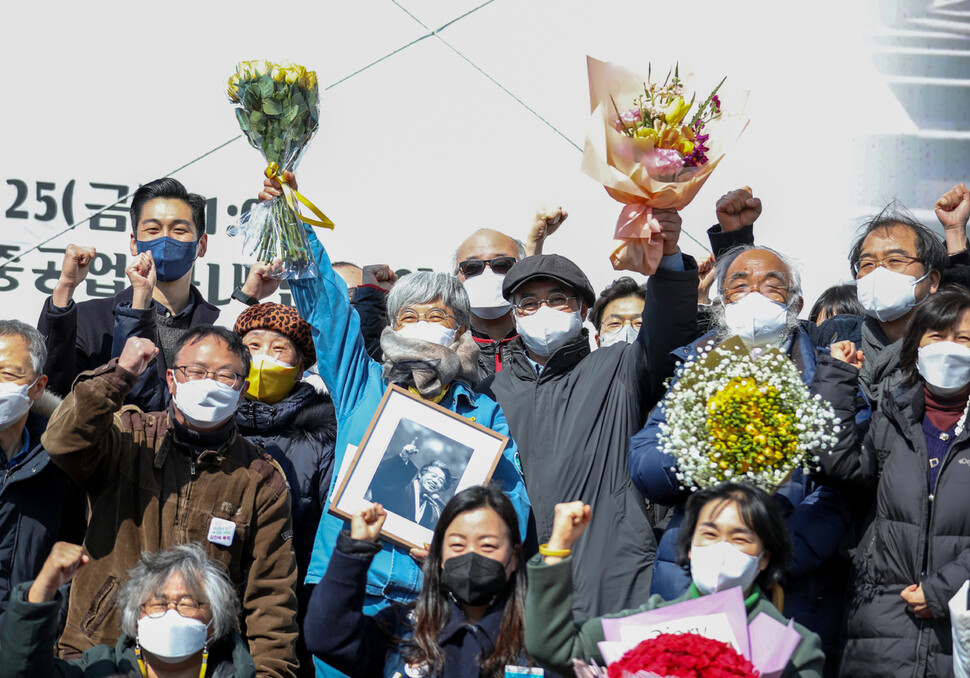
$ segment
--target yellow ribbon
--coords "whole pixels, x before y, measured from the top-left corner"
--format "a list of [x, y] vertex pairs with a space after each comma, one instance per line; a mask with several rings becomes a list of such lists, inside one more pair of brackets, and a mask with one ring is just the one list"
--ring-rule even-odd
[[[280, 182], [287, 204], [291, 210], [300, 220], [309, 225], [328, 228], [332, 230], [335, 226], [333, 222], [325, 215], [311, 202], [296, 190], [290, 187], [284, 175], [280, 170], [279, 165], [275, 162], [270, 162], [265, 171], [265, 176], [271, 179], [275, 179]], [[309, 218], [302, 215], [297, 209], [293, 201], [293, 196], [315, 214], [319, 220]]]
[[408, 389], [411, 393], [437, 404], [444, 398], [448, 391], [448, 387], [446, 384], [441, 390], [438, 395], [425, 398], [420, 393], [414, 386], [409, 386]]

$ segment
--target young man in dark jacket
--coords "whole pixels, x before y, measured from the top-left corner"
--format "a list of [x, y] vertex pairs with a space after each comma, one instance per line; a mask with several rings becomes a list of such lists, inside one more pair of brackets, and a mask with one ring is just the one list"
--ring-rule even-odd
[[146, 338], [162, 349], [146, 374], [132, 390], [126, 401], [148, 411], [164, 410], [170, 400], [164, 387], [166, 368], [171, 366], [172, 349], [179, 338], [194, 326], [216, 322], [219, 310], [205, 300], [191, 281], [195, 259], [206, 254], [205, 197], [187, 192], [178, 180], [165, 178], [146, 183], [134, 193], [130, 210], [131, 223], [130, 250], [133, 262], [125, 271], [132, 285], [113, 297], [74, 303], [74, 291], [84, 281], [97, 254], [94, 248], [70, 244], [66, 249], [61, 274], [50, 297], [46, 300], [37, 327], [47, 340], [48, 357], [44, 371], [50, 377], [49, 389], [61, 396], [66, 396], [78, 374], [97, 367], [120, 355], [127, 339], [134, 336]]
[[596, 297], [586, 276], [572, 261], [558, 255], [539, 255], [521, 260], [504, 279], [503, 294], [513, 305], [519, 336], [511, 363], [480, 387], [503, 405], [513, 437], [519, 445], [522, 468], [536, 520], [539, 543], [549, 540], [556, 503], [579, 500], [592, 505], [595, 524], [587, 540], [574, 554], [576, 619], [580, 620], [640, 605], [647, 599], [656, 543], [643, 499], [632, 483], [627, 468], [628, 438], [641, 427], [649, 410], [661, 396], [663, 380], [673, 373], [674, 361], [669, 351], [697, 336], [697, 268], [694, 259], [679, 252], [680, 216], [673, 210], [654, 210], [664, 232], [664, 260], [649, 281], [638, 339], [591, 351], [582, 321]]
[[[13, 587], [35, 578], [55, 541], [66, 540], [80, 543], [85, 533], [85, 497], [79, 486], [73, 483], [66, 474], [52, 463], [41, 442], [48, 418], [60, 402], [59, 398], [45, 392], [46, 380], [42, 368], [46, 355], [43, 337], [33, 328], [17, 320], [0, 320], [0, 622], [3, 618]], [[63, 625], [66, 604], [61, 611], [59, 624]]]

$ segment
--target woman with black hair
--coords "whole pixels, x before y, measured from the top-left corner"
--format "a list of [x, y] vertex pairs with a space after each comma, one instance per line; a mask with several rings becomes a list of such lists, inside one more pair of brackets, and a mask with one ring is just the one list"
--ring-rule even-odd
[[848, 315], [865, 316], [865, 309], [858, 300], [856, 283], [852, 282], [832, 286], [823, 291], [816, 300], [809, 313], [809, 320], [816, 325], [820, 325], [827, 320], [838, 315]]
[[[692, 581], [688, 593], [678, 599], [667, 601], [655, 594], [639, 609], [619, 611], [609, 617], [622, 617], [740, 586], [743, 590], [749, 623], [761, 612], [785, 624], [790, 623], [764, 594], [778, 583], [791, 558], [792, 545], [783, 516], [772, 498], [760, 489], [744, 484], [724, 483], [692, 494], [687, 502], [678, 545], [678, 556], [682, 563], [690, 565]], [[602, 618], [594, 618], [577, 625], [572, 618], [572, 596], [571, 547], [584, 531], [591, 518], [590, 507], [578, 502], [557, 505], [551, 540], [540, 547], [540, 554], [528, 562], [529, 589], [526, 606], [526, 646], [539, 665], [561, 672], [570, 672], [573, 658], [604, 663], [596, 643], [604, 640]], [[802, 637], [782, 677], [821, 678], [824, 659], [818, 636], [795, 622], [794, 627]], [[608, 576], [610, 563], [603, 563], [604, 576]]]
[[401, 676], [500, 678], [508, 666], [533, 665], [525, 651], [524, 633], [525, 582], [523, 553], [515, 508], [502, 491], [492, 485], [471, 487], [455, 495], [445, 506], [435, 528], [429, 554], [423, 565], [423, 584], [416, 603], [395, 604], [369, 617], [362, 612], [368, 568], [375, 553], [381, 549], [377, 543], [386, 514], [381, 504], [373, 504], [353, 515], [350, 531], [341, 532], [324, 576], [314, 589], [305, 626], [307, 647], [324, 662], [354, 678]]
[[[970, 294], [963, 288], [945, 287], [917, 306], [902, 341], [899, 360], [902, 384], [885, 394], [860, 447], [854, 427], [848, 430], [853, 435], [831, 455], [822, 455], [823, 480], [845, 486], [875, 490], [873, 516], [855, 553], [852, 593], [847, 612], [847, 638], [840, 669], [841, 676], [952, 676], [952, 646], [948, 601], [970, 576], [970, 443], [966, 423], [970, 397]], [[847, 341], [832, 345], [832, 356], [843, 360], [843, 394], [822, 394], [834, 403], [856, 388], [860, 362], [855, 346]]]

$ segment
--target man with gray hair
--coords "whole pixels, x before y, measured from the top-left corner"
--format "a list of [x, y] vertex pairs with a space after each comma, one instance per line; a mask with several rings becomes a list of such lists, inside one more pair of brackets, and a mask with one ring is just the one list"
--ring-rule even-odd
[[4, 660], [0, 665], [0, 678], [64, 675], [81, 676], [166, 676], [201, 675], [256, 678], [255, 666], [246, 645], [238, 632], [239, 600], [225, 570], [194, 542], [155, 552], [142, 552], [139, 562], [130, 570], [118, 594], [122, 636], [114, 646], [103, 644], [87, 649], [78, 660], [70, 662], [56, 658], [50, 649], [56, 638], [51, 619], [56, 612], [58, 593], [91, 559], [78, 544], [56, 542], [35, 580], [18, 585], [11, 600], [10, 613], [0, 627], [0, 645], [4, 650]]
[[[0, 621], [4, 616], [12, 587], [34, 578], [56, 540], [82, 541], [85, 529], [85, 504], [83, 492], [51, 460], [40, 441], [49, 417], [60, 402], [59, 398], [45, 392], [47, 381], [43, 368], [47, 355], [44, 339], [36, 329], [18, 320], [0, 320]], [[60, 614], [62, 624], [66, 605]]]
[[[799, 270], [784, 256], [770, 248], [747, 245], [727, 251], [718, 259], [714, 282], [713, 315], [716, 327], [695, 341], [672, 352], [681, 362], [693, 359], [732, 336], [739, 337], [752, 352], [772, 347], [784, 351], [798, 368], [804, 384], [816, 392], [839, 369], [831, 355], [817, 355], [810, 324], [797, 319], [803, 303]], [[792, 616], [822, 637], [824, 650], [830, 658], [838, 654], [838, 630], [841, 626], [842, 599], [846, 582], [846, 563], [837, 556], [839, 540], [852, 528], [857, 516], [850, 502], [837, 491], [817, 485], [800, 471], [796, 471], [776, 495], [786, 512], [795, 547], [793, 561], [785, 586], [785, 615]], [[691, 582], [689, 571], [677, 562], [676, 550], [684, 502], [691, 492], [681, 487], [674, 458], [664, 452], [660, 440], [661, 429], [667, 422], [662, 404], [654, 408], [644, 428], [631, 437], [629, 467], [634, 484], [649, 501], [675, 509], [658, 546], [650, 592], [670, 601], [686, 592]], [[868, 419], [868, 410], [861, 398], [856, 420]]]

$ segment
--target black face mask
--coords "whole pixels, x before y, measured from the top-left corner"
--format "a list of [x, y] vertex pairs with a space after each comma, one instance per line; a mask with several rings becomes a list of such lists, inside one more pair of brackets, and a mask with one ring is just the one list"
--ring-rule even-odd
[[441, 579], [442, 584], [460, 603], [471, 606], [478, 606], [487, 604], [506, 590], [507, 578], [503, 563], [480, 555], [475, 552], [471, 552], [451, 558], [444, 563]]

